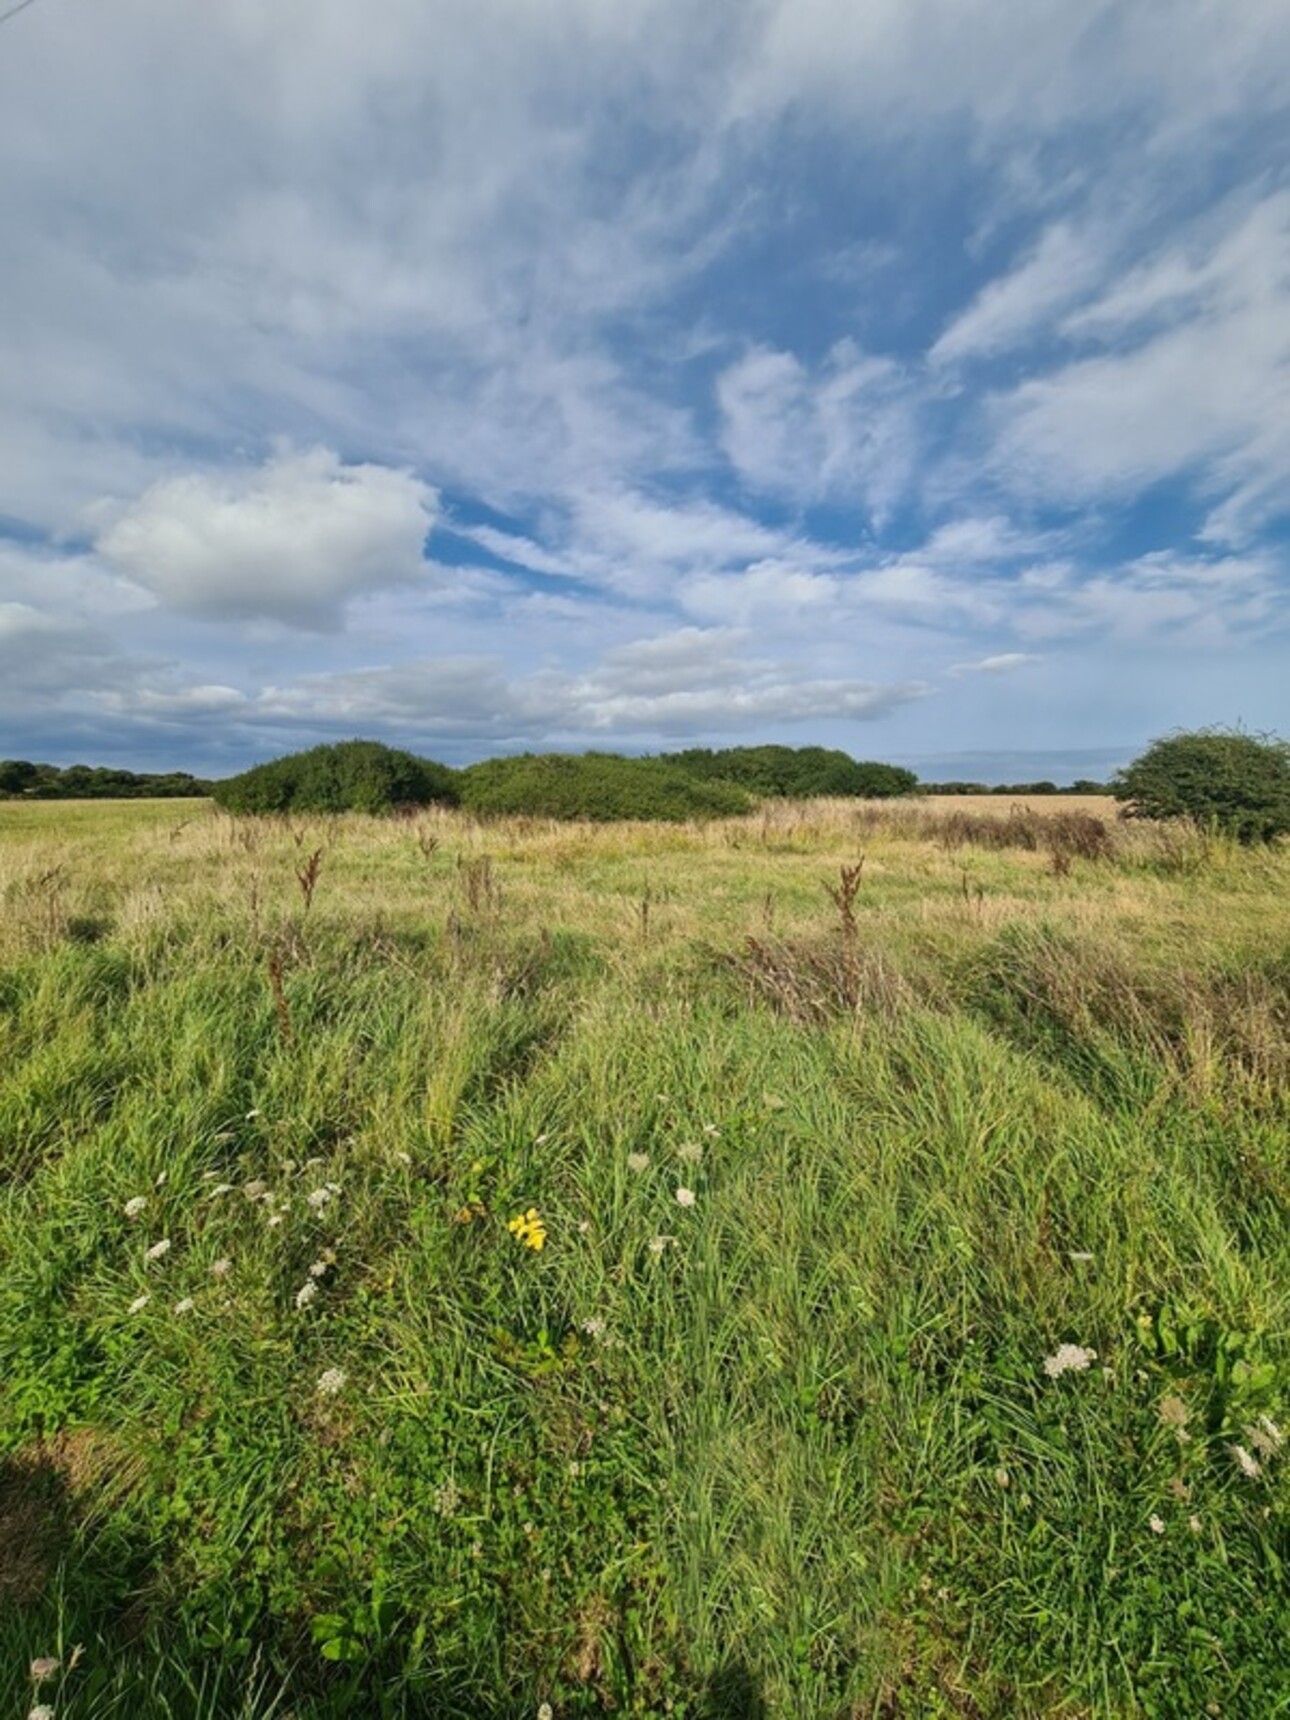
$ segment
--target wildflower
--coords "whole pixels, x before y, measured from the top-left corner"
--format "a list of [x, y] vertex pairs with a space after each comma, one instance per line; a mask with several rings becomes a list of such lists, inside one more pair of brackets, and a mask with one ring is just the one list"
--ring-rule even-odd
[[337, 1368], [328, 1368], [319, 1376], [316, 1389], [324, 1396], [336, 1396], [343, 1390], [347, 1382], [348, 1376], [344, 1370]]
[[696, 1197], [693, 1191], [685, 1187], [678, 1187], [675, 1191], [675, 1197], [677, 1204], [685, 1208], [691, 1208], [695, 1205]]
[[163, 1238], [152, 1245], [146, 1250], [145, 1259], [149, 1261], [155, 1261], [165, 1256], [171, 1250], [171, 1242], [169, 1238]]
[[651, 1253], [656, 1257], [660, 1257], [668, 1246], [674, 1245], [676, 1238], [670, 1235], [658, 1235], [653, 1237], [648, 1245]]
[[1061, 1344], [1053, 1355], [1046, 1357], [1044, 1363], [1044, 1370], [1050, 1378], [1057, 1378], [1068, 1371], [1085, 1371], [1096, 1358], [1096, 1351], [1082, 1346], [1071, 1344]]
[[51, 1705], [42, 1703], [34, 1706], [28, 1712], [27, 1720], [55, 1720], [55, 1710]]
[[33, 1682], [38, 1684], [52, 1678], [59, 1670], [61, 1666], [61, 1659], [54, 1657], [40, 1657], [32, 1660], [29, 1669], [29, 1674]]
[[650, 1161], [647, 1154], [639, 1152], [629, 1153], [627, 1160], [628, 1168], [635, 1173], [640, 1173], [648, 1169]]
[[1069, 1258], [1072, 1262], [1089, 1263], [1093, 1262], [1095, 1256], [1091, 1251], [1073, 1250], [1069, 1252]]
[[308, 1269], [311, 1278], [319, 1279], [325, 1276], [330, 1267], [334, 1263], [335, 1257], [331, 1250], [327, 1251], [312, 1263]]
[[1188, 1520], [1188, 1527], [1190, 1532], [1194, 1534], [1198, 1534], [1202, 1532], [1202, 1521], [1198, 1515], [1191, 1515]]
[[1162, 1400], [1158, 1408], [1158, 1415], [1162, 1424], [1172, 1429], [1180, 1443], [1189, 1442], [1191, 1435], [1186, 1431], [1190, 1413], [1185, 1402], [1176, 1395], [1171, 1395]]
[[151, 1300], [151, 1296], [145, 1293], [138, 1296], [129, 1304], [128, 1312], [132, 1315], [137, 1314], [147, 1307]]
[[544, 1701], [540, 1705], [537, 1711], [537, 1720], [553, 1720], [553, 1710], [550, 1703]]
[[592, 1228], [590, 1219], [583, 1219], [578, 1224], [577, 1229], [579, 1234], [584, 1235], [589, 1234]]
[[710, 1137], [714, 1137], [720, 1134], [719, 1126], [713, 1123], [708, 1123], [703, 1126], [703, 1132]]
[[407, 1151], [399, 1149], [395, 1151], [393, 1155], [395, 1161], [406, 1167], [410, 1167], [413, 1161], [411, 1156]]
[[537, 1209], [531, 1208], [522, 1214], [517, 1215], [508, 1222], [507, 1228], [515, 1236], [516, 1240], [537, 1251], [544, 1247], [547, 1236], [545, 1226]]
[[275, 1213], [268, 1218], [267, 1224], [268, 1228], [276, 1228], [281, 1226], [284, 1221], [282, 1213]]
[[539, 1145], [546, 1144], [551, 1138], [550, 1132], [543, 1132], [534, 1137], [534, 1145]]
[[677, 1156], [685, 1162], [696, 1164], [701, 1161], [703, 1154], [703, 1147], [697, 1143], [683, 1143], [676, 1148]]
[[296, 1294], [295, 1303], [297, 1309], [304, 1309], [318, 1297], [318, 1284], [311, 1278], [300, 1289]]
[[1149, 1520], [1148, 1526], [1153, 1534], [1160, 1535], [1165, 1534], [1165, 1524], [1158, 1514], [1153, 1514]]
[[185, 1297], [175, 1304], [173, 1311], [174, 1315], [183, 1315], [193, 1311], [195, 1307], [195, 1303], [192, 1297]]
[[1002, 1489], [1007, 1489], [1011, 1483], [1011, 1479], [1009, 1473], [1006, 1468], [999, 1466], [994, 1473], [994, 1478], [997, 1485]]
[[232, 1270], [232, 1260], [225, 1257], [215, 1260], [210, 1269], [212, 1276], [221, 1279], [227, 1276]]
[[1262, 1472], [1260, 1463], [1241, 1445], [1235, 1444], [1230, 1447], [1231, 1454], [1244, 1475], [1250, 1478], [1258, 1478]]
[[332, 1192], [328, 1187], [324, 1186], [311, 1191], [307, 1197], [307, 1203], [312, 1210], [320, 1212], [328, 1206], [333, 1198]]
[[168, 1177], [168, 1173], [164, 1170], [157, 1175], [155, 1182], [155, 1187], [160, 1188], [166, 1184]]
[[264, 1199], [270, 1193], [268, 1184], [260, 1179], [252, 1179], [242, 1185], [242, 1192], [247, 1201], [256, 1201]]
[[450, 1519], [456, 1515], [462, 1501], [462, 1495], [453, 1480], [449, 1479], [435, 1488], [433, 1493], [434, 1509], [442, 1518]]
[[147, 1201], [144, 1196], [134, 1196], [123, 1205], [123, 1215], [132, 1220], [136, 1218], [146, 1209]]
[[592, 1317], [583, 1321], [581, 1329], [588, 1335], [595, 1338], [602, 1337], [608, 1324], [603, 1317]]

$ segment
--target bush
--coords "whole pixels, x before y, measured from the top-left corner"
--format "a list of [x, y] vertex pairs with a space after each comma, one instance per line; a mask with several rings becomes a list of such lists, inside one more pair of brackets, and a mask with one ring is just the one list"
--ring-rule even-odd
[[483, 761], [460, 772], [462, 804], [475, 812], [493, 815], [535, 815], [569, 819], [666, 821], [739, 815], [751, 809], [748, 795], [729, 783], [700, 781], [664, 760], [591, 753], [582, 755], [532, 754]]
[[661, 756], [661, 761], [701, 780], [730, 782], [752, 794], [763, 797], [808, 798], [818, 796], [885, 798], [911, 793], [917, 788], [917, 779], [913, 772], [882, 763], [857, 761], [843, 751], [814, 747], [793, 748], [785, 746], [768, 745], [715, 750], [691, 749]]
[[358, 740], [322, 746], [274, 760], [212, 785], [213, 798], [225, 810], [236, 813], [345, 812], [382, 813], [400, 806], [424, 805], [435, 801], [454, 805], [458, 799], [457, 774], [445, 766], [375, 742]]
[[1111, 791], [1123, 804], [1124, 816], [1163, 819], [1183, 817], [1229, 835], [1246, 844], [1271, 840], [1290, 831], [1290, 745], [1278, 738], [1253, 736], [1242, 731], [1215, 728], [1174, 734], [1158, 740], [1112, 780]]

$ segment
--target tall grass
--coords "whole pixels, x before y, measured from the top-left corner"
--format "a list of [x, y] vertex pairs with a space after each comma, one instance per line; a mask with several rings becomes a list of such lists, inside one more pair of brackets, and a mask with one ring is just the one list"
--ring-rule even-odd
[[[589, 1715], [772, 1716], [1260, 1716], [1286, 1713], [1287, 1414], [1290, 1160], [1290, 857], [1205, 849], [1138, 827], [1054, 868], [1051, 842], [948, 841], [900, 807], [881, 818], [846, 803], [813, 803], [704, 826], [595, 828], [434, 812], [417, 821], [232, 822], [193, 806], [0, 809], [0, 1704], [18, 1715], [40, 1699], [65, 1716]], [[546, 1228], [540, 1249], [507, 1228], [532, 1207]], [[27, 1669], [38, 1656], [62, 1662], [37, 1691]]]

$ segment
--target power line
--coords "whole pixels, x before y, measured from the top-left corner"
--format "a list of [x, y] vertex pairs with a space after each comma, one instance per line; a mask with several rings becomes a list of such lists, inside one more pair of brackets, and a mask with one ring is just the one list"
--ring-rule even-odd
[[19, 0], [19, 3], [8, 10], [0, 14], [0, 25], [2, 25], [33, 4], [36, 0]]

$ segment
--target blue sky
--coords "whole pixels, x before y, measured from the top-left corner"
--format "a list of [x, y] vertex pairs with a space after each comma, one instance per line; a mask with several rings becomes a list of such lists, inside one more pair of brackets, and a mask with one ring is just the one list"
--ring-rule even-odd
[[372, 735], [454, 762], [525, 748], [642, 750], [774, 740], [911, 763], [926, 777], [1101, 776], [1168, 729], [1219, 722], [1290, 733], [1287, 615], [1290, 574], [1290, 10], [1282, 0], [739, 0], [366, 0], [213, 0], [198, 9], [145, 0], [40, 0], [0, 29], [0, 327], [0, 754], [222, 773], [320, 739]]

